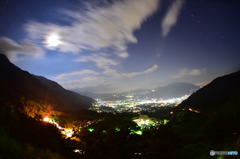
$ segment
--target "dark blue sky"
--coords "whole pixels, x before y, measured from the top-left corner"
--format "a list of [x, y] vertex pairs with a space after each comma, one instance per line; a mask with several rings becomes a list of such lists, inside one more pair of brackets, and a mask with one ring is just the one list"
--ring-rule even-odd
[[79, 89], [84, 91], [107, 92], [123, 91], [142, 88], [152, 88], [174, 82], [184, 82], [202, 85], [218, 76], [238, 70], [240, 66], [239, 40], [240, 34], [240, 9], [240, 2], [236, 0], [203, 0], [199, 1], [187, 0], [120, 0], [102, 1], [92, 0], [87, 3], [79, 0], [43, 0], [39, 1], [25, 0], [1, 0], [0, 5], [0, 15], [1, 19], [0, 30], [0, 50], [10, 57], [13, 63], [32, 73], [45, 76], [58, 82], [68, 89]]

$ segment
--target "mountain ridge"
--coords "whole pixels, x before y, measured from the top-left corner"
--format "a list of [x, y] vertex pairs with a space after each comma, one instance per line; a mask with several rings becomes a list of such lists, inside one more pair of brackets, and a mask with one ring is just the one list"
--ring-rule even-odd
[[0, 100], [10, 100], [15, 99], [19, 100], [23, 97], [29, 99], [43, 102], [44, 103], [52, 105], [56, 107], [56, 109], [65, 110], [69, 111], [83, 109], [88, 109], [94, 101], [94, 100], [88, 97], [84, 96], [72, 91], [64, 89], [62, 86], [57, 83], [46, 78], [41, 76], [37, 76], [30, 73], [19, 68], [10, 62], [6, 56], [0, 53], [0, 73], [3, 75], [0, 79], [0, 93], [1, 95]]
[[236, 71], [236, 72], [226, 75], [219, 77], [218, 77], [208, 84], [192, 94], [189, 98], [183, 101], [179, 106], [180, 107], [190, 107], [201, 110], [202, 111], [208, 111], [208, 109], [221, 109], [217, 106], [223, 105], [227, 103], [231, 103], [231, 102], [236, 100], [240, 101], [240, 71]]

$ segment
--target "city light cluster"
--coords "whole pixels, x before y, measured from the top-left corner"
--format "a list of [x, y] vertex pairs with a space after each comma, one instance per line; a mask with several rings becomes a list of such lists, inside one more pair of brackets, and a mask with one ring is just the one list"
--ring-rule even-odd
[[143, 129], [152, 127], [160, 125], [165, 125], [170, 122], [169, 121], [168, 119], [159, 120], [152, 118], [151, 118], [146, 115], [142, 115], [137, 118], [132, 120], [137, 124], [137, 125]]
[[137, 118], [133, 119], [134, 122], [138, 125], [139, 129], [135, 130], [136, 129], [130, 129], [130, 134], [133, 134], [142, 135], [144, 130], [149, 129], [151, 127], [155, 127], [161, 125], [165, 125], [169, 123], [170, 121], [166, 119], [160, 120], [156, 120], [158, 119], [151, 118], [146, 115], [142, 115]]
[[133, 120], [138, 126], [144, 129], [144, 128], [148, 128], [152, 126], [156, 126], [159, 122], [156, 120], [152, 119], [145, 115], [143, 115]]
[[111, 112], [115, 111], [120, 112], [131, 112], [138, 113], [144, 111], [149, 111], [156, 108], [160, 108], [166, 106], [176, 106], [189, 97], [189, 95], [185, 95], [180, 97], [167, 99], [160, 99], [152, 98], [150, 99], [146, 97], [147, 98], [136, 98], [133, 96], [125, 96], [127, 97], [121, 100], [109, 101], [104, 101], [100, 99], [96, 99], [96, 103], [93, 105], [92, 110], [94, 110], [98, 112]]

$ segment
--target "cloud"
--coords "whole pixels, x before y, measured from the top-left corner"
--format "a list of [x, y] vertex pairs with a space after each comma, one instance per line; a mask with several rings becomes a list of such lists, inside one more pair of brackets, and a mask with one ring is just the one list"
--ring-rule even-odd
[[80, 94], [83, 93], [89, 92], [94, 93], [114, 93], [111, 91], [115, 90], [114, 94], [115, 93], [120, 90], [118, 89], [120, 88], [115, 87], [111, 84], [103, 84], [101, 85], [94, 86], [84, 87], [80, 89], [76, 89], [74, 90], [80, 93]]
[[9, 57], [10, 59], [15, 60], [17, 59], [17, 55], [22, 55], [34, 57], [36, 58], [41, 57], [43, 56], [44, 52], [43, 50], [31, 42], [27, 41], [23, 41], [19, 43], [16, 42], [8, 38], [4, 37], [0, 37], [0, 53], [2, 53]]
[[153, 66], [141, 72], [136, 72], [124, 73], [117, 71], [113, 69], [108, 69], [104, 71], [104, 74], [111, 76], [115, 78], [131, 78], [142, 75], [152, 73], [156, 71], [157, 71], [158, 67], [158, 65], [153, 65]]
[[111, 68], [108, 68], [104, 70], [103, 73], [103, 74], [108, 76], [111, 77], [118, 79], [123, 78], [124, 78], [124, 77], [121, 72], [120, 72], [116, 70]]
[[87, 69], [83, 70], [66, 73], [63, 73], [56, 76], [52, 78], [52, 79], [56, 81], [68, 89], [74, 89], [72, 90], [85, 88], [92, 87], [98, 87], [99, 85], [103, 85], [106, 83], [107, 79], [100, 73], [93, 70]]
[[[77, 89], [83, 90], [87, 90], [91, 88], [94, 92], [100, 92], [100, 91], [104, 92], [109, 91], [113, 91], [113, 89], [116, 89], [113, 85], [114, 82], [119, 82], [119, 80], [122, 80], [137, 77], [135, 76], [146, 75], [153, 72], [154, 72], [158, 69], [158, 65], [153, 65], [153, 66], [141, 72], [134, 72], [126, 73], [120, 72], [114, 69], [109, 68], [105, 68], [102, 72], [96, 72], [92, 70], [84, 70], [67, 73], [57, 75], [57, 76], [51, 79], [55, 80], [68, 89], [79, 90]], [[109, 90], [104, 89], [104, 85], [105, 86], [112, 86], [107, 88], [109, 88]]]
[[60, 74], [53, 78], [56, 80], [62, 80], [67, 79], [73, 77], [80, 76], [84, 76], [86, 75], [91, 76], [95, 75], [93, 76], [99, 75], [99, 73], [95, 71], [87, 69], [85, 70], [77, 71], [73, 72]]
[[174, 77], [177, 78], [181, 78], [187, 76], [197, 76], [201, 75], [204, 71], [199, 69], [193, 69], [189, 70], [189, 69], [184, 68], [180, 70], [179, 71]]
[[179, 15], [184, 3], [184, 0], [175, 0], [170, 7], [167, 12], [162, 22], [162, 36], [164, 36], [164, 37], [168, 35], [168, 34], [172, 28], [173, 27], [176, 25], [178, 18]]
[[59, 81], [58, 82], [66, 88], [69, 89], [79, 89], [91, 87], [97, 87], [101, 85], [105, 85], [106, 81], [107, 81], [106, 78], [98, 76], [89, 76], [85, 77], [76, 79], [72, 79]]
[[115, 66], [119, 64], [118, 62], [114, 60], [103, 56], [104, 55], [98, 54], [94, 54], [89, 56], [84, 56], [75, 60], [77, 62], [93, 62], [97, 65], [96, 66], [102, 69], [106, 69], [112, 66]]
[[117, 55], [122, 58], [126, 58], [130, 55], [126, 52], [119, 52]]
[[145, 74], [151, 73], [157, 71], [158, 67], [158, 65], [154, 64], [156, 65], [154, 65], [151, 67], [145, 70], [144, 73]]
[[67, 52], [78, 53], [84, 50], [92, 50], [94, 51], [102, 49], [106, 49], [110, 48], [115, 50], [119, 57], [125, 58], [128, 57], [127, 48], [127, 44], [132, 43], [137, 43], [137, 39], [133, 32], [140, 28], [142, 23], [157, 10], [158, 6], [158, 0], [124, 0], [120, 1], [117, 1], [109, 5], [105, 5], [100, 7], [91, 7], [84, 11], [64, 11], [63, 15], [72, 19], [72, 23], [66, 26], [49, 23], [43, 23], [31, 21], [26, 24], [25, 29], [31, 38], [46, 41], [45, 39], [52, 33], [59, 35], [61, 39], [61, 45], [56, 46], [55, 49], [61, 52]]
[[195, 85], [201, 87], [201, 88], [205, 86], [211, 82], [211, 80], [208, 80], [206, 81], [194, 83]]

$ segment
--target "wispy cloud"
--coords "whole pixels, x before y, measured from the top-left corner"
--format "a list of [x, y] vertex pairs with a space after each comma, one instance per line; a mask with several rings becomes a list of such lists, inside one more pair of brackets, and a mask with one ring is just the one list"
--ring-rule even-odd
[[23, 41], [19, 43], [15, 42], [15, 41], [5, 37], [0, 37], [0, 53], [2, 53], [9, 57], [12, 60], [17, 60], [17, 55], [23, 55], [27, 56], [36, 57], [34, 58], [42, 57], [44, 53], [44, 51], [36, 45], [31, 42], [27, 41]]
[[139, 72], [133, 72], [125, 73], [117, 71], [113, 69], [106, 69], [103, 73], [109, 76], [116, 78], [132, 78], [137, 76], [144, 75], [155, 72], [156, 70], [157, 72], [158, 66], [159, 65], [153, 65], [153, 66], [143, 71]]
[[58, 82], [66, 88], [69, 89], [80, 89], [92, 87], [96, 87], [104, 85], [106, 85], [107, 79], [105, 77], [92, 75], [93, 76], [87, 76], [82, 78], [72, 79], [65, 80], [59, 81]]
[[204, 70], [198, 69], [188, 69], [184, 68], [180, 70], [179, 71], [174, 77], [175, 78], [181, 78], [187, 76], [198, 76], [202, 74], [203, 74]]
[[106, 49], [110, 48], [115, 50], [115, 52], [119, 57], [124, 58], [128, 57], [127, 44], [132, 43], [137, 43], [137, 39], [134, 34], [135, 30], [140, 29], [142, 23], [151, 15], [157, 10], [158, 6], [158, 0], [123, 0], [121, 1], [117, 1], [110, 5], [101, 6], [101, 7], [88, 8], [88, 10], [84, 12], [80, 11], [65, 11], [64, 15], [73, 19], [73, 22], [69, 25], [65, 26], [51, 23], [42, 23], [33, 21], [26, 24], [25, 28], [27, 32], [32, 39], [37, 39], [39, 40], [46, 39], [49, 34], [53, 33], [59, 35], [61, 39], [61, 44], [54, 48], [61, 52], [69, 52], [78, 53], [84, 50], [95, 50]]
[[194, 83], [196, 86], [203, 87], [211, 82], [211, 80], [208, 80], [206, 81]]
[[162, 22], [162, 36], [164, 36], [164, 37], [168, 35], [172, 28], [173, 27], [175, 26], [178, 20], [178, 18], [180, 14], [182, 8], [184, 4], [184, 0], [175, 0], [170, 7], [167, 12]]
[[112, 66], [115, 66], [119, 64], [117, 61], [103, 56], [104, 55], [98, 54], [92, 54], [94, 55], [84, 56], [75, 60], [77, 62], [92, 62], [96, 64], [96, 66], [102, 69], [106, 69]]
[[144, 73], [145, 74], [151, 73], [157, 71], [158, 67], [158, 65], [154, 64], [156, 65], [154, 65], [151, 67], [145, 70]]
[[72, 77], [76, 77], [74, 78], [81, 76], [79, 77], [87, 75], [90, 76], [94, 76], [99, 75], [99, 73], [95, 71], [87, 69], [85, 70], [77, 71], [73, 72], [60, 74], [53, 78], [56, 80], [63, 80], [68, 79]]
[[158, 65], [153, 65], [153, 66], [141, 72], [136, 72], [126, 73], [122, 73], [123, 76], [127, 78], [132, 78], [136, 76], [150, 74], [148, 73], [152, 73], [156, 71], [157, 71], [158, 67]]
[[[153, 66], [141, 72], [135, 72], [123, 73], [111, 68], [105, 68], [102, 72], [98, 72], [91, 70], [83, 70], [79, 71], [60, 74], [53, 78], [53, 80], [55, 80], [61, 84], [66, 88], [71, 89], [77, 89], [86, 90], [90, 88], [92, 90], [96, 88], [96, 89], [98, 89], [93, 92], [100, 91], [105, 91], [104, 86], [108, 85], [109, 87], [113, 81], [116, 82], [119, 80], [122, 80], [137, 77], [135, 76], [146, 75], [152, 73], [156, 71], [157, 71], [158, 67], [157, 65], [153, 65]], [[108, 88], [113, 88], [113, 86], [112, 86]]]

